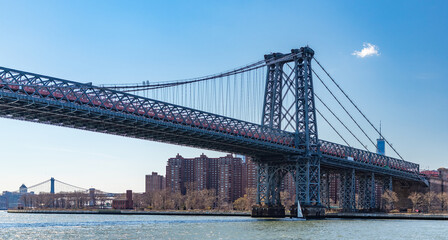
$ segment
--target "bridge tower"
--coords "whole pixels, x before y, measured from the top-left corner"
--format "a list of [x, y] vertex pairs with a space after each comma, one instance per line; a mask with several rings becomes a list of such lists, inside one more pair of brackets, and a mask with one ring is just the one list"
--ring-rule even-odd
[[295, 147], [304, 151], [299, 155], [271, 156], [256, 156], [255, 160], [258, 165], [257, 194], [257, 206], [253, 208], [252, 217], [285, 217], [285, 209], [280, 200], [280, 191], [282, 179], [289, 173], [293, 176], [296, 191], [295, 208], [292, 212], [297, 213], [297, 207], [301, 206], [309, 215], [320, 215], [321, 210], [320, 193], [320, 155], [317, 128], [311, 61], [315, 52], [307, 46], [299, 49], [292, 49], [290, 54], [274, 53], [264, 56], [267, 64], [267, 73], [262, 121], [262, 126], [293, 132], [295, 137], [294, 142]]
[[50, 193], [53, 194], [55, 193], [55, 179], [52, 177], [51, 176], [50, 183]]

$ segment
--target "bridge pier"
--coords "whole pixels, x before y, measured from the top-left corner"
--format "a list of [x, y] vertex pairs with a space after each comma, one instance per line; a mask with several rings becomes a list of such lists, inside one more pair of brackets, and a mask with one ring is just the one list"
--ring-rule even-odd
[[348, 212], [352, 212], [356, 210], [356, 180], [355, 169], [350, 169], [352, 170], [342, 172], [340, 176], [341, 181], [340, 196], [341, 196], [340, 203], [342, 210]]
[[285, 209], [281, 202], [280, 195], [281, 187], [281, 183], [284, 177], [290, 170], [291, 165], [285, 164], [279, 164], [271, 162], [265, 163], [260, 163], [259, 161], [257, 169], [257, 197], [256, 201], [257, 205], [253, 207], [252, 212], [252, 217], [278, 217], [280, 218], [285, 217]]
[[363, 173], [358, 176], [358, 185], [359, 189], [358, 198], [358, 208], [363, 211], [371, 211], [376, 208], [375, 207], [376, 198], [375, 197], [375, 191], [376, 187], [375, 182], [375, 177], [374, 173]]
[[321, 202], [322, 206], [326, 208], [330, 208], [330, 184], [330, 171], [321, 169], [321, 179], [320, 177], [321, 183], [320, 187], [321, 193]]
[[324, 217], [324, 210], [320, 200], [320, 160], [316, 157], [307, 158], [291, 157], [287, 157], [287, 161], [273, 162], [267, 162], [263, 161], [258, 163], [257, 196], [257, 205], [252, 208], [252, 217], [285, 217], [285, 206], [282, 205], [280, 197], [281, 184], [284, 178], [288, 173], [292, 174], [294, 181], [296, 193], [295, 196], [295, 204], [290, 209], [291, 217], [298, 217], [298, 206], [305, 217], [309, 218], [316, 217]]
[[389, 177], [384, 177], [383, 180], [383, 192], [387, 190], [393, 191], [393, 181], [392, 176], [387, 176]]

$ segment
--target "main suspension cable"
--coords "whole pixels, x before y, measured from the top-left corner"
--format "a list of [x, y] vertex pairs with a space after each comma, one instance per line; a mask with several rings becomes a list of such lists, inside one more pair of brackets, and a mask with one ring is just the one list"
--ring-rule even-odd
[[318, 113], [329, 125], [338, 135], [347, 145], [347, 146], [351, 147], [350, 145], [345, 139], [335, 128], [324, 116], [316, 107], [316, 110]]
[[81, 189], [85, 191], [89, 190], [81, 187], [80, 187], [69, 184], [55, 179], [55, 181], [60, 183], [74, 188]]
[[29, 187], [26, 188], [28, 189], [33, 188], [39, 186], [48, 182], [50, 182], [51, 179], [47, 180], [42, 182]]
[[343, 125], [346, 129], [361, 145], [362, 146], [368, 151], [369, 151], [367, 147], [363, 144], [357, 136], [343, 123], [340, 119], [323, 101], [316, 93], [314, 95], [336, 119]]
[[377, 146], [371, 139], [363, 129], [357, 122], [353, 117], [342, 104], [328, 87], [314, 70], [311, 71], [316, 75], [316, 76], [329, 92], [338, 103], [343, 109], [347, 114], [353, 121], [363, 133], [367, 138], [373, 145], [375, 148], [376, 150], [377, 148]]
[[382, 138], [383, 138], [388, 145], [401, 159], [401, 160], [405, 160], [403, 158], [398, 152], [381, 133], [371, 122], [365, 115], [349, 97], [342, 89], [325, 69], [316, 58], [313, 57], [316, 62], [320, 67], [332, 81], [344, 95], [358, 111], [364, 118], [380, 136]]
[[128, 89], [122, 92], [132, 92], [148, 90], [171, 87], [181, 85], [188, 84], [210, 80], [243, 73], [258, 69], [263, 67], [290, 59], [297, 55], [297, 53], [291, 53], [280, 58], [273, 60], [268, 61], [264, 60], [261, 60], [251, 64], [228, 71], [212, 75], [208, 75], [203, 77], [194, 78], [182, 80], [171, 81], [140, 85], [136, 84], [132, 85], [122, 85], [110, 84], [110, 86], [107, 84], [102, 86], [106, 88], [113, 89]]

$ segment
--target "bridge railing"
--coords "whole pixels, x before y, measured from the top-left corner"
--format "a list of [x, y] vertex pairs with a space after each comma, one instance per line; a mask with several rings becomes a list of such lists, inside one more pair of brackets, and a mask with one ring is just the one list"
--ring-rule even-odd
[[136, 115], [141, 117], [164, 121], [196, 128], [209, 130], [283, 145], [288, 146], [294, 144], [292, 134], [284, 131], [271, 128], [252, 123], [205, 112], [168, 103], [110, 89], [46, 76], [0, 67], [0, 90], [33, 97], [71, 103], [121, 113]]
[[342, 158], [347, 160], [360, 162], [382, 167], [387, 168], [408, 172], [419, 173], [419, 164], [414, 163], [390, 157], [363, 150], [350, 147], [322, 140], [320, 140], [320, 149], [322, 154]]

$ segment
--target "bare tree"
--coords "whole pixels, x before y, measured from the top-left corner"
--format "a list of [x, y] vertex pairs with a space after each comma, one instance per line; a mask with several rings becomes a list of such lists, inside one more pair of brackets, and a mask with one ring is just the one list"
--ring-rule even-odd
[[132, 194], [133, 204], [134, 206], [133, 207], [137, 209], [143, 209], [145, 205], [143, 199], [144, 199], [143, 195], [145, 194], [142, 193], [134, 193]]
[[423, 195], [423, 200], [424, 205], [427, 209], [428, 212], [432, 212], [433, 208], [434, 200], [436, 199], [436, 195], [435, 192], [431, 191], [429, 191]]
[[247, 207], [245, 207], [249, 210], [255, 205], [256, 201], [256, 189], [254, 188], [247, 188], [246, 191], [247, 195], [246, 193], [245, 197], [247, 200]]
[[444, 211], [446, 210], [444, 209], [448, 209], [447, 207], [448, 201], [448, 193], [438, 193], [440, 194], [436, 194], [438, 195], [436, 196], [439, 201], [440, 201], [441, 205], [441, 210]]
[[217, 192], [213, 189], [204, 189], [199, 191], [199, 197], [200, 201], [201, 209], [209, 210], [213, 208], [214, 205], [216, 200], [216, 196], [215, 192]]
[[167, 196], [170, 196], [170, 201], [168, 201], [166, 202], [171, 205], [168, 206], [171, 207], [168, 209], [175, 209], [177, 210], [184, 209], [185, 205], [185, 199], [183, 195], [179, 192], [174, 192], [176, 193], [167, 194]]
[[199, 209], [199, 199], [198, 192], [195, 187], [196, 184], [192, 183], [186, 183], [185, 186], [186, 190], [185, 199], [185, 206], [187, 210]]
[[281, 193], [280, 191], [280, 196], [282, 204], [288, 209], [288, 208], [294, 204], [294, 202], [293, 195], [292, 197], [288, 191], [282, 191]]
[[381, 197], [385, 205], [386, 210], [390, 211], [391, 210], [394, 208], [394, 203], [398, 202], [398, 197], [396, 193], [390, 190], [385, 190]]
[[233, 205], [234, 209], [239, 211], [243, 211], [247, 210], [247, 204], [248, 206], [247, 202], [248, 200], [246, 196], [248, 195], [246, 193], [245, 197], [241, 197], [234, 201]]
[[422, 205], [423, 201], [423, 194], [418, 192], [412, 192], [408, 197], [408, 199], [410, 199], [412, 203], [412, 211], [414, 212]]

